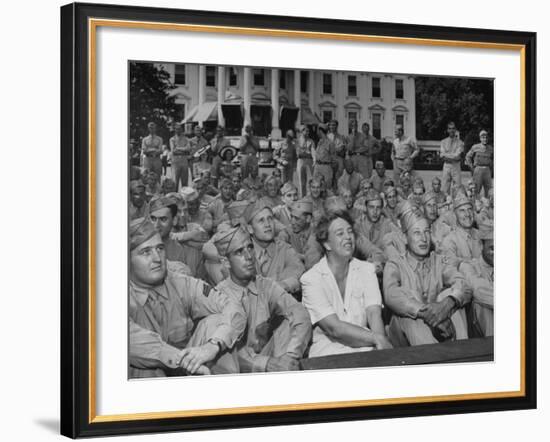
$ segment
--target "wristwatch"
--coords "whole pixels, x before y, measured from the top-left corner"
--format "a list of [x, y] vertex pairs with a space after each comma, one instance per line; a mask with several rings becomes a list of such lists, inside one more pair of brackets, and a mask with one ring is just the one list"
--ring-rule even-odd
[[217, 346], [218, 346], [218, 350], [220, 353], [223, 349], [223, 345], [222, 341], [216, 338], [211, 338], [206, 342], [211, 343]]

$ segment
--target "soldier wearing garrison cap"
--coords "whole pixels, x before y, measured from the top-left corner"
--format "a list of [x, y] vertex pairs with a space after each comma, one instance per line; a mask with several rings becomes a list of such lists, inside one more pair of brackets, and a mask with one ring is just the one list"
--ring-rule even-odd
[[279, 195], [280, 187], [280, 181], [276, 176], [271, 175], [265, 179], [263, 187], [264, 189], [264, 194], [261, 198], [264, 202], [272, 208], [272, 209], [282, 204], [282, 201]]
[[472, 170], [476, 188], [476, 196], [480, 193], [483, 187], [485, 197], [487, 197], [489, 189], [493, 188], [492, 177], [493, 160], [494, 154], [494, 149], [492, 145], [488, 144], [488, 133], [486, 130], [482, 130], [479, 135], [480, 139], [480, 143], [473, 145], [466, 155], [465, 162]]
[[[228, 277], [228, 271], [222, 264], [220, 255], [214, 243], [215, 238], [220, 236], [215, 235], [203, 245], [202, 251], [204, 258], [204, 265], [207, 280], [214, 284], [216, 284]], [[244, 218], [244, 212], [250, 203], [247, 201], [233, 201], [227, 208], [228, 221], [225, 221], [218, 225], [218, 232], [227, 231], [229, 228], [241, 226], [246, 229], [246, 222]]]
[[474, 210], [472, 201], [464, 193], [459, 192], [453, 201], [453, 207], [456, 218], [456, 226], [451, 233], [446, 236], [442, 242], [441, 247], [442, 251], [449, 259], [453, 263], [457, 266], [464, 261], [468, 261], [481, 256], [482, 247], [479, 232], [474, 226]]
[[191, 374], [217, 374], [238, 372], [238, 365], [232, 349], [246, 328], [246, 317], [241, 307], [225, 295], [198, 279], [174, 273], [167, 269], [165, 246], [155, 226], [148, 219], [142, 218], [133, 221], [130, 226], [130, 259], [129, 320], [130, 324], [129, 378], [156, 377]]
[[384, 236], [392, 231], [391, 223], [382, 215], [383, 201], [381, 194], [373, 189], [370, 189], [365, 196], [365, 212], [360, 218], [356, 220], [354, 228], [357, 236], [356, 243], [357, 250], [363, 257], [371, 262], [375, 263], [378, 272], [382, 271], [382, 266], [386, 259], [386, 257], [383, 251], [384, 245], [383, 240]]
[[401, 342], [401, 345], [417, 345], [435, 343], [443, 341], [468, 338], [468, 330], [464, 307], [471, 299], [465, 279], [455, 266], [449, 263], [444, 256], [431, 251], [431, 236], [429, 223], [420, 210], [409, 203], [408, 207], [404, 206], [401, 218], [401, 226], [406, 238], [406, 249], [404, 253], [391, 255], [385, 266], [383, 279], [385, 304], [391, 308], [394, 313], [390, 325], [390, 334], [395, 342]]
[[294, 294], [300, 291], [299, 278], [304, 271], [304, 266], [296, 251], [287, 243], [280, 241], [275, 238], [275, 225], [272, 209], [264, 202], [258, 200], [247, 207], [244, 213], [244, 218], [248, 225], [248, 230], [252, 237], [256, 255], [256, 263], [258, 274], [275, 280], [287, 291]]
[[278, 236], [278, 239], [291, 245], [305, 263], [306, 259], [308, 242], [312, 236], [314, 240], [314, 234], [312, 226], [312, 219], [313, 207], [312, 202], [306, 199], [302, 199], [293, 203], [290, 209], [290, 214], [291, 220], [290, 225], [280, 232]]
[[241, 372], [289, 371], [299, 369], [298, 360], [302, 358], [311, 337], [311, 322], [305, 308], [272, 279], [261, 276], [257, 271], [255, 247], [248, 232], [242, 226], [228, 227], [218, 231], [213, 239], [224, 266], [228, 269], [229, 276], [217, 285], [217, 289], [224, 293], [243, 308], [247, 316], [246, 334], [237, 342], [238, 358]]
[[442, 243], [444, 238], [451, 232], [451, 228], [439, 218], [438, 213], [437, 195], [432, 191], [428, 191], [423, 195], [422, 204], [424, 214], [430, 226], [432, 244], [434, 248], [438, 253], [442, 253]]
[[208, 205], [207, 210], [211, 215], [213, 219], [213, 224], [214, 230], [222, 221], [228, 221], [227, 208], [234, 200], [234, 191], [232, 182], [227, 178], [222, 178], [219, 183], [220, 194], [214, 198], [214, 200]]
[[382, 193], [384, 197], [384, 203], [383, 214], [387, 220], [396, 226], [398, 226], [398, 218], [396, 213], [396, 209], [398, 202], [398, 198], [397, 189], [393, 186], [386, 186]]
[[480, 238], [482, 242], [482, 253], [480, 257], [476, 258], [469, 262], [462, 262], [458, 268], [464, 275], [473, 292], [472, 305], [469, 313], [469, 317], [473, 332], [473, 337], [493, 336], [494, 328], [493, 324], [494, 296], [494, 242], [492, 229], [487, 229], [480, 232]]
[[281, 224], [281, 229], [290, 226], [290, 208], [293, 203], [298, 199], [298, 190], [294, 184], [290, 182], [286, 182], [282, 187], [280, 191], [281, 196], [282, 204], [279, 205], [273, 208], [273, 213], [275, 217]]

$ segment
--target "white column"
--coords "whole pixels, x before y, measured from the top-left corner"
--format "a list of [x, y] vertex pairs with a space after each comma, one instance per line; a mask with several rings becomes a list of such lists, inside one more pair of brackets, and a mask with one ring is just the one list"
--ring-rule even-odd
[[361, 82], [360, 89], [358, 92], [360, 96], [360, 101], [362, 106], [362, 110], [359, 125], [359, 131], [363, 123], [367, 122], [369, 125], [372, 133], [372, 123], [369, 119], [369, 111], [371, 92], [368, 74], [365, 73], [360, 75]]
[[281, 138], [281, 131], [279, 127], [279, 69], [271, 69], [271, 95], [272, 117], [272, 126], [271, 137], [275, 139]]
[[339, 132], [343, 134], [347, 134], [347, 127], [346, 122], [344, 105], [345, 97], [345, 74], [341, 72], [338, 72], [335, 74], [336, 78], [336, 86], [335, 95], [337, 108], [336, 111], [336, 118], [339, 124]]
[[[199, 108], [205, 102], [206, 92], [206, 66], [204, 65], [199, 65], [199, 79], [198, 83], [199, 87], [198, 86], [199, 91], [198, 100]], [[198, 121], [198, 123], [201, 127], [203, 125], [203, 121]]]
[[225, 99], [225, 92], [226, 88], [225, 79], [225, 66], [218, 66], [217, 90], [217, 98], [218, 120], [218, 124], [225, 127], [225, 121], [224, 116], [222, 110], [222, 104]]
[[316, 113], [315, 104], [315, 85], [314, 81], [315, 77], [315, 72], [312, 70], [309, 71], [308, 86], [308, 104], [310, 109], [314, 114]]
[[295, 124], [295, 128], [301, 127], [301, 85], [300, 80], [301, 82], [300, 70], [294, 70], [294, 104], [298, 109], [297, 116]]
[[394, 132], [395, 124], [393, 112], [394, 100], [393, 76], [387, 75], [383, 75], [381, 78], [381, 91], [383, 100], [383, 104], [386, 109], [382, 123], [382, 137], [387, 137], [394, 138]]
[[250, 106], [251, 104], [251, 68], [245, 66], [244, 70], [243, 81], [243, 91], [244, 111], [243, 132], [244, 134], [244, 127], [251, 124]]
[[199, 78], [198, 82], [199, 88], [199, 95], [198, 97], [199, 105], [201, 105], [205, 102], [206, 94], [206, 66], [204, 65], [199, 65]]

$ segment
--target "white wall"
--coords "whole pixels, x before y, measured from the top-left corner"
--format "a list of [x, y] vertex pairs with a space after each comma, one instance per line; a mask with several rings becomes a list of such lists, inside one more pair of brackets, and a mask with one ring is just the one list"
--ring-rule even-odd
[[[2, 67], [0, 71], [3, 166], [0, 184], [3, 194], [1, 223], [2, 239], [2, 331], [0, 391], [4, 418], [0, 431], [2, 441], [44, 441], [58, 439], [59, 305], [59, 118], [59, 7], [63, 2], [56, 0], [11, 2], [4, 5], [2, 32]], [[538, 31], [539, 124], [539, 226], [549, 222], [548, 203], [543, 204], [543, 190], [550, 188], [550, 174], [543, 175], [543, 165], [548, 163], [548, 154], [544, 144], [550, 135], [541, 122], [548, 121], [548, 88], [541, 80], [549, 77], [550, 34], [541, 2], [530, 0], [504, 7], [503, 3], [466, 0], [449, 7], [438, 1], [413, 2], [405, 1], [360, 3], [352, 0], [333, 2], [282, 0], [274, 2], [206, 0], [197, 3], [181, 0], [120, 0], [128, 4], [303, 16], [520, 30]], [[529, 411], [283, 427], [135, 437], [120, 439], [125, 441], [164, 440], [209, 441], [221, 440], [225, 442], [250, 440], [275, 441], [312, 440], [435, 441], [524, 440], [528, 437], [543, 441], [550, 416], [548, 402], [548, 344], [549, 321], [539, 321], [539, 410]], [[550, 250], [547, 233], [541, 229], [538, 236], [539, 264], [539, 319], [549, 308], [547, 280], [542, 279], [543, 267]]]

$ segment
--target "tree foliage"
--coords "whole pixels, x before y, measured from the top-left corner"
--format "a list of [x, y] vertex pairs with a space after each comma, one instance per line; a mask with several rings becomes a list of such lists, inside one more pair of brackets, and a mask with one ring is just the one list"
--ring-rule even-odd
[[147, 124], [152, 121], [156, 123], [158, 128], [158, 134], [167, 143], [169, 136], [169, 124], [173, 116], [177, 112], [174, 99], [168, 92], [176, 87], [170, 81], [170, 75], [161, 67], [156, 67], [153, 63], [130, 62], [130, 88], [129, 92], [130, 98], [129, 108], [130, 114], [130, 138], [140, 145], [139, 140], [147, 134]]
[[481, 129], [487, 129], [492, 135], [494, 113], [493, 112], [493, 81], [476, 79], [431, 77], [416, 77], [415, 81], [416, 99], [416, 133], [418, 139], [431, 140], [439, 140], [447, 136], [446, 128], [448, 121], [454, 121], [458, 129], [467, 149], [479, 140], [478, 134]]

